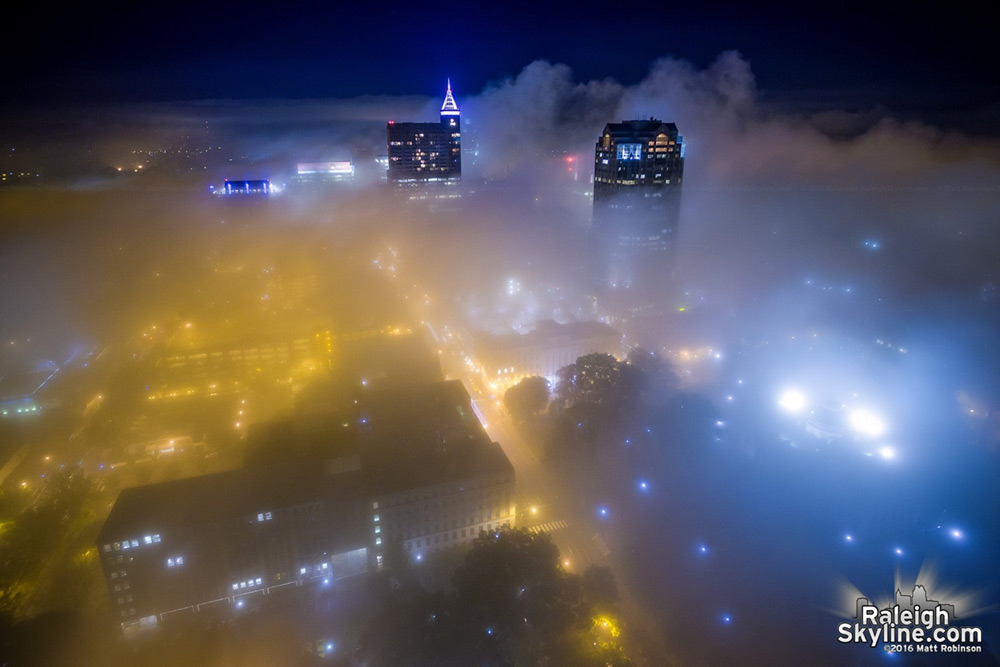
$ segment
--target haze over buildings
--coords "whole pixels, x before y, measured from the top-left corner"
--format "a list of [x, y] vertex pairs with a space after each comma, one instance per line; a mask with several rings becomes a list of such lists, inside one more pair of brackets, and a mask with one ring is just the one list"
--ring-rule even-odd
[[884, 650], [838, 643], [835, 629], [863, 597], [879, 605], [917, 586], [985, 635], [972, 665], [997, 662], [997, 474], [1000, 437], [998, 243], [1000, 153], [989, 29], [951, 12], [888, 12], [877, 7], [718, 10], [702, 5], [673, 13], [668, 24], [598, 7], [500, 6], [429, 12], [391, 3], [365, 8], [203, 7], [197, 16], [145, 6], [106, 17], [72, 6], [47, 27], [48, 50], [11, 56], [0, 112], [0, 403], [0, 612], [0, 647], [28, 664], [263, 663], [333, 662], [495, 664], [883, 664]]

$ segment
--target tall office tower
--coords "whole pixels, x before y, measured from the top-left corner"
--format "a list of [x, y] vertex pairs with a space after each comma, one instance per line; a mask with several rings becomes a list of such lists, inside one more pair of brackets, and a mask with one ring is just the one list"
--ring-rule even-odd
[[438, 123], [397, 123], [390, 120], [387, 126], [388, 168], [388, 182], [401, 185], [415, 185], [438, 182], [449, 184], [458, 182], [461, 177], [461, 142], [460, 111], [453, 97], [449, 80]]
[[684, 154], [683, 141], [675, 124], [652, 119], [608, 123], [596, 144], [595, 154], [593, 219], [595, 228], [611, 257], [609, 276], [612, 286], [631, 287], [648, 268], [662, 269], [667, 262], [666, 252], [673, 248], [679, 221], [681, 185], [683, 177]]

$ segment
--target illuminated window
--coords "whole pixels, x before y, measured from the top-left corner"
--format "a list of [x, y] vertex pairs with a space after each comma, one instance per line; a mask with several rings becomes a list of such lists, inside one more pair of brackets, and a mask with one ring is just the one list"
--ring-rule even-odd
[[377, 545], [381, 545], [382, 542], [381, 537], [377, 537], [375, 541], [376, 546]]
[[376, 513], [373, 517], [373, 522], [377, 522], [376, 523], [380, 521], [380, 516], [377, 514]]

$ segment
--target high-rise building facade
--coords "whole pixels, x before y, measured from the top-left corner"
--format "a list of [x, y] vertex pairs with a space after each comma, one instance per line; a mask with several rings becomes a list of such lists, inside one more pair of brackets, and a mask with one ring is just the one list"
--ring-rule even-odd
[[684, 155], [683, 141], [675, 124], [652, 118], [648, 120], [633, 120], [607, 124], [596, 143], [594, 175], [594, 226], [613, 257], [611, 282], [628, 284], [634, 279], [634, 264], [658, 260], [648, 257], [649, 252], [667, 251], [673, 247], [679, 223], [681, 186], [683, 179]]
[[460, 111], [453, 97], [449, 80], [438, 123], [399, 123], [392, 121], [387, 124], [388, 182], [402, 185], [434, 182], [455, 183], [461, 179], [461, 134]]

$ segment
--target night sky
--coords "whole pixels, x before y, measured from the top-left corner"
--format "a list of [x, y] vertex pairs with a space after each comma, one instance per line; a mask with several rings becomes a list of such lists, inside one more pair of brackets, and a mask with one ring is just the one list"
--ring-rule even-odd
[[47, 5], [21, 3], [3, 24], [4, 78], [1, 101], [118, 102], [218, 99], [345, 97], [373, 94], [424, 94], [438, 89], [440, 80], [449, 75], [466, 96], [515, 73], [537, 58], [570, 65], [577, 80], [612, 78], [628, 86], [641, 80], [657, 57], [674, 56], [704, 68], [725, 50], [736, 49], [751, 63], [762, 93], [806, 105], [836, 102], [839, 108], [886, 105], [896, 111], [929, 114], [960, 111], [995, 116], [998, 83], [990, 51], [990, 22], [970, 11], [903, 11], [857, 3], [789, 3], [762, 8], [684, 3], [640, 4], [627, 9], [619, 5], [608, 15], [608, 3], [328, 3], [251, 3], [202, 3], [196, 8], [174, 3], [134, 3], [118, 11], [98, 11], [87, 3], [66, 5], [54, 13]]

